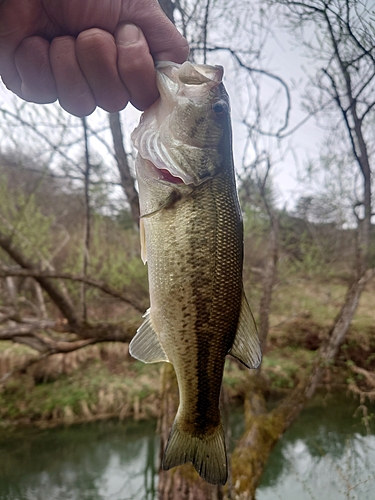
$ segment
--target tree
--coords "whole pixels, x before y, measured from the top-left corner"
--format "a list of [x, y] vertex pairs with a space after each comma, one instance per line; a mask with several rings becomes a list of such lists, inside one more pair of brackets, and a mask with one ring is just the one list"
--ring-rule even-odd
[[[118, 206], [117, 200], [110, 197], [108, 188], [114, 176], [105, 167], [98, 153], [92, 146], [93, 142], [103, 144], [112, 152], [111, 147], [105, 136], [106, 127], [97, 122], [91, 127], [88, 119], [80, 120], [62, 112], [55, 106], [41, 107], [22, 104], [16, 99], [0, 110], [3, 119], [0, 124], [8, 132], [2, 136], [2, 154], [0, 160], [3, 193], [0, 209], [0, 237], [1, 259], [0, 280], [4, 282], [0, 320], [0, 339], [26, 344], [44, 357], [58, 352], [69, 352], [93, 343], [114, 340], [129, 342], [136, 331], [133, 325], [91, 321], [88, 311], [87, 297], [93, 295], [93, 289], [124, 302], [140, 313], [146, 306], [143, 297], [138, 298], [126, 288], [127, 252], [119, 247], [117, 256], [125, 260], [112, 278], [123, 278], [118, 289], [111, 284], [111, 266], [98, 258], [99, 245], [95, 242], [97, 230], [102, 231], [103, 223], [112, 208]], [[111, 116], [111, 128], [116, 148], [112, 156], [119, 169], [121, 185], [129, 195], [129, 204], [132, 208], [133, 221], [137, 222], [138, 199], [122, 142], [119, 116]], [[35, 297], [28, 297], [30, 287], [21, 285], [26, 279], [34, 283]], [[26, 132], [22, 147], [18, 140], [24, 128]], [[70, 263], [67, 271], [62, 254], [66, 253]], [[91, 278], [95, 267], [95, 276], [103, 276], [103, 280]], [[23, 306], [26, 302], [32, 308], [32, 312]], [[7, 290], [10, 290], [11, 301], [7, 300]], [[11, 153], [15, 144], [19, 153]], [[82, 291], [79, 299], [77, 283]], [[112, 258], [112, 267], [116, 264]]]
[[309, 93], [310, 111], [316, 113], [324, 106], [325, 118], [328, 112], [337, 117], [334, 125], [345, 128], [349, 141], [341, 145], [342, 149], [349, 145], [353, 161], [357, 166], [362, 178], [360, 198], [354, 208], [362, 207], [361, 212], [356, 211], [358, 230], [357, 265], [344, 301], [328, 336], [319, 348], [315, 364], [309, 376], [274, 409], [267, 414], [262, 397], [256, 394], [250, 397], [246, 408], [247, 418], [247, 428], [233, 455], [233, 475], [239, 486], [237, 492], [240, 498], [255, 499], [255, 491], [268, 456], [280, 436], [299, 414], [308, 399], [312, 397], [327, 366], [334, 360], [340, 346], [343, 342], [358, 304], [359, 298], [366, 284], [375, 274], [369, 263], [371, 216], [372, 216], [371, 189], [372, 142], [375, 100], [374, 99], [375, 67], [373, 35], [374, 31], [370, 12], [365, 2], [353, 1], [300, 1], [281, 0], [276, 2], [286, 8], [281, 11], [299, 33], [308, 35], [306, 46], [320, 66], [323, 62], [325, 66], [316, 79], [314, 88], [318, 90], [318, 100], [312, 101]]
[[[356, 167], [363, 181], [357, 185], [358, 199], [354, 208], [358, 223], [359, 235], [357, 274], [362, 274], [366, 269], [368, 262], [369, 245], [372, 211], [372, 188], [371, 177], [374, 151], [371, 145], [373, 134], [373, 119], [375, 103], [374, 95], [375, 87], [375, 55], [373, 14], [370, 10], [370, 2], [363, 0], [342, 0], [297, 2], [286, 0], [277, 1], [288, 9], [290, 26], [304, 37], [308, 30], [313, 30], [313, 36], [303, 43], [309, 52], [309, 59], [323, 67], [311, 79], [306, 105], [309, 111], [319, 115], [327, 122], [327, 117], [334, 122], [336, 130], [343, 130], [347, 136], [340, 148], [350, 154], [353, 171]], [[324, 106], [324, 112], [317, 113]], [[330, 147], [335, 147], [331, 142]], [[313, 94], [314, 88], [317, 93]]]

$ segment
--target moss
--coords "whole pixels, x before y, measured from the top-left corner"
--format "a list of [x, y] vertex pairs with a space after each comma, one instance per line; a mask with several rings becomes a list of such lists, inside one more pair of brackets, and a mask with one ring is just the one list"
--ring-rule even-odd
[[262, 471], [272, 449], [277, 441], [284, 426], [283, 418], [277, 414], [270, 413], [266, 415], [259, 415], [247, 419], [246, 428], [245, 432], [240, 442], [232, 455], [231, 461], [235, 492], [239, 495], [243, 492], [254, 494], [261, 475], [259, 472]]

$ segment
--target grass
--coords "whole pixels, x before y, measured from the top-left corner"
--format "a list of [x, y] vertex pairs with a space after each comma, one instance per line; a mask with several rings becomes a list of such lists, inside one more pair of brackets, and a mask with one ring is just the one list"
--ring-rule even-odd
[[140, 368], [140, 363], [122, 359], [114, 361], [112, 356], [111, 361], [91, 358], [68, 374], [64, 374], [46, 383], [35, 383], [32, 377], [26, 374], [16, 376], [9, 381], [0, 393], [0, 418], [3, 422], [18, 421], [25, 423], [39, 421], [71, 422], [91, 419], [102, 415], [133, 416], [137, 418], [147, 418], [157, 415], [157, 401], [159, 389], [159, 375], [160, 365], [148, 365], [147, 369]]
[[288, 319], [302, 314], [307, 315], [322, 326], [330, 324], [337, 314], [345, 296], [347, 286], [342, 283], [336, 283], [312, 282], [302, 278], [285, 284], [281, 284], [275, 289], [272, 313], [272, 321], [271, 326]]
[[0, 342], [0, 355], [7, 355], [5, 354], [9, 353], [12, 355], [26, 355], [35, 354], [34, 350], [24, 345], [20, 344], [14, 344], [13, 342], [5, 340]]

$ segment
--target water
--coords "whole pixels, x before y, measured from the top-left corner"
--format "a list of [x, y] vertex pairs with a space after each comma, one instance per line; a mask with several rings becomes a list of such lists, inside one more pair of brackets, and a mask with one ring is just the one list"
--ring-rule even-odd
[[316, 398], [277, 444], [270, 458], [257, 493], [257, 500], [375, 500], [375, 429], [374, 420], [370, 419], [367, 429], [363, 419], [364, 413], [356, 401], [343, 397], [336, 396], [324, 399]]
[[158, 452], [158, 439], [155, 432], [156, 422], [128, 423], [109, 421], [45, 430], [31, 430], [6, 436], [0, 434], [0, 500], [151, 500], [155, 499], [156, 477], [156, 460]]
[[[157, 480], [158, 440], [155, 434], [156, 422], [142, 422], [138, 423], [109, 421], [47, 430], [28, 429], [21, 432], [0, 431], [0, 500], [154, 500]], [[335, 397], [325, 401], [318, 397], [288, 431], [273, 451], [258, 491], [257, 500], [375, 500], [375, 429], [373, 423], [369, 436], [361, 420], [363, 414], [360, 410], [354, 419], [353, 415], [358, 404], [351, 400]], [[232, 434], [237, 437], [242, 429], [240, 414], [236, 412], [231, 419]]]

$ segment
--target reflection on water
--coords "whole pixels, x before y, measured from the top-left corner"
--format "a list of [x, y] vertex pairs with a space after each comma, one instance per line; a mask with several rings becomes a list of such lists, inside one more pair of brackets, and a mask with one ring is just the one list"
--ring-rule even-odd
[[257, 494], [257, 500], [274, 500], [279, 499], [302, 500], [375, 500], [375, 431], [373, 423], [368, 435], [362, 419], [363, 415], [362, 411], [356, 411], [359, 404], [350, 399], [334, 397], [325, 399], [316, 398], [307, 410], [303, 412], [300, 418], [285, 434], [272, 453]]
[[158, 451], [158, 440], [155, 436], [155, 422], [128, 424], [110, 421], [94, 423], [71, 427], [38, 431], [29, 429], [21, 434], [0, 437], [0, 500], [153, 500], [155, 496], [155, 468]]
[[[47, 430], [30, 429], [20, 432], [0, 431], [0, 500], [156, 500], [158, 439], [155, 435], [155, 422], [125, 423], [111, 421]], [[375, 500], [375, 429], [368, 435], [359, 415], [353, 418], [357, 404], [351, 400], [334, 397], [327, 400], [316, 399], [278, 444], [271, 456], [258, 491], [257, 500]], [[232, 435], [237, 438], [242, 431], [243, 423], [240, 414], [236, 412], [230, 416]]]

